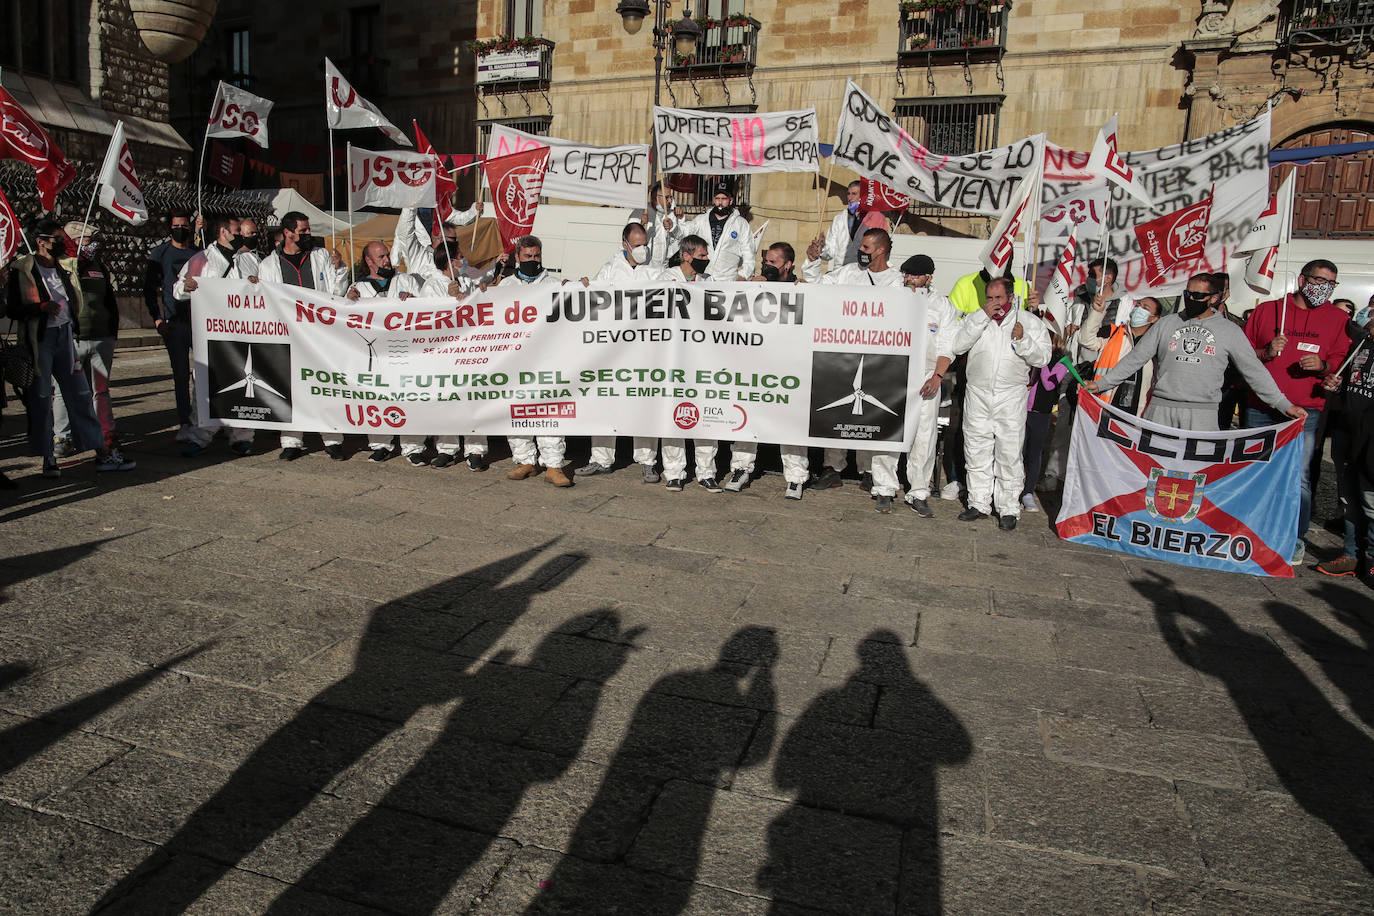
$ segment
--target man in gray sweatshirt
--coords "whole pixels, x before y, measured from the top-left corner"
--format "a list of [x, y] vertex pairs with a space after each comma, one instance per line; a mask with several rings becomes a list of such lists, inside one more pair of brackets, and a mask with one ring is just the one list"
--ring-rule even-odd
[[1258, 358], [1242, 330], [1215, 310], [1218, 292], [1211, 274], [1196, 274], [1188, 281], [1180, 311], [1158, 320], [1132, 350], [1097, 382], [1085, 385], [1091, 392], [1108, 391], [1130, 378], [1150, 360], [1155, 360], [1154, 383], [1143, 419], [1174, 428], [1192, 430], [1217, 430], [1221, 390], [1227, 365], [1233, 363], [1257, 397], [1292, 419], [1305, 419], [1306, 411], [1286, 399]]

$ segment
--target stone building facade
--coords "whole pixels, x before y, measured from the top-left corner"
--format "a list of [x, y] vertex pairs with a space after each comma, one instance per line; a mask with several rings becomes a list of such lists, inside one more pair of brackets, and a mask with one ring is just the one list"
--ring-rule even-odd
[[[767, 0], [692, 0], [692, 15], [711, 19], [696, 59], [681, 60], [668, 48], [661, 104], [687, 108], [762, 111], [817, 107], [823, 143], [832, 137], [846, 78], [852, 78], [933, 151], [953, 154], [991, 148], [1043, 130], [1056, 144], [1087, 150], [1103, 122], [1119, 111], [1122, 149], [1151, 148], [1194, 138], [1252, 117], [1274, 102], [1273, 145], [1366, 136], [1374, 127], [1369, 3], [1335, 0]], [[637, 35], [626, 34], [612, 0], [477, 0], [479, 38], [538, 36], [545, 56], [543, 79], [479, 87], [479, 123], [498, 121], [579, 141], [607, 145], [648, 140], [654, 81], [651, 18]], [[753, 175], [747, 190], [754, 217], [773, 220], [768, 235], [801, 246], [816, 230], [816, 179], [809, 175]], [[1374, 156], [1366, 154], [1347, 172], [1344, 233], [1374, 237]], [[984, 235], [990, 221], [916, 209], [902, 221], [901, 232]], [[826, 216], [837, 211], [849, 173], [839, 171], [827, 191]], [[1301, 34], [1311, 19], [1333, 15], [1340, 20]], [[674, 5], [668, 19], [680, 19], [683, 7]]]

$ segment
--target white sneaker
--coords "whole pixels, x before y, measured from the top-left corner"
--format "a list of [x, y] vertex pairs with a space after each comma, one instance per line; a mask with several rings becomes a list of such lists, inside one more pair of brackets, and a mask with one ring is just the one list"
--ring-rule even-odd
[[940, 498], [947, 500], [958, 500], [960, 493], [960, 484], [956, 481], [951, 481], [942, 487], [940, 494]]
[[803, 498], [803, 494], [805, 487], [805, 483], [789, 482], [786, 487], [785, 496], [788, 499], [800, 500]]
[[1035, 497], [1032, 493], [1025, 493], [1021, 499], [1021, 503], [1023, 511], [1032, 513], [1041, 511]]
[[745, 489], [750, 485], [750, 473], [742, 469], [734, 469], [722, 488], [729, 492], [740, 492]]
[[1305, 542], [1299, 538], [1290, 560], [1290, 565], [1294, 567], [1299, 567], [1305, 562]]

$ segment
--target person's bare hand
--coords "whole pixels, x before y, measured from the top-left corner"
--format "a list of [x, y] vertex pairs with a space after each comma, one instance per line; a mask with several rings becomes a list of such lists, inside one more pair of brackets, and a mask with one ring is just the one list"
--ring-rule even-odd
[[248, 279], [251, 283], [257, 284], [259, 281], [259, 276], [249, 276]]
[[1310, 371], [1321, 371], [1325, 366], [1324, 362], [1319, 354], [1311, 353], [1304, 353], [1299, 360], [1299, 365], [1303, 370]]
[[404, 301], [414, 297], [414, 294], [409, 292], [401, 292], [398, 297], [399, 300]]
[[1012, 340], [1019, 340], [1023, 339], [1024, 333], [1022, 323], [1018, 322], [1014, 326], [1011, 335]]
[[1039, 293], [1032, 289], [1029, 293], [1027, 301], [1030, 308], [1035, 309], [1039, 308], [1041, 303], [1041, 298]]
[[337, 268], [344, 266], [344, 260], [342, 255], [337, 248], [330, 250], [331, 261], [334, 267]]
[[1299, 420], [1305, 420], [1309, 413], [1303, 408], [1296, 405], [1293, 405], [1285, 411], [1285, 415], [1292, 419]]
[[675, 224], [674, 219], [670, 216], [665, 216], [663, 223], [663, 228], [668, 231], [672, 230]]
[[360, 297], [360, 293], [356, 287], [354, 287], [349, 289], [344, 297], [352, 301], [357, 301]]
[[823, 240], [819, 235], [808, 245], [807, 252], [807, 257], [811, 260], [819, 260], [821, 253], [823, 244]]
[[1286, 347], [1287, 339], [1285, 335], [1279, 335], [1272, 339], [1268, 346], [1269, 359], [1275, 359], [1282, 354]]
[[1085, 381], [1081, 387], [1091, 393], [1096, 393], [1100, 390], [1097, 381]]
[[60, 306], [58, 302], [49, 300], [40, 304], [40, 310], [44, 315], [53, 316], [57, 315], [60, 310]]
[[1337, 391], [1341, 386], [1341, 377], [1334, 373], [1329, 373], [1323, 380], [1322, 384], [1324, 389], [1331, 392]]
[[197, 280], [193, 277], [188, 277], [184, 282], [184, 289], [189, 292], [195, 291], [198, 287]]
[[919, 392], [923, 399], [931, 399], [940, 391], [941, 376], [933, 374], [924, 382]]
[[476, 212], [477, 216], [481, 216], [484, 210], [484, 202], [480, 199], [476, 204]]
[[1070, 325], [1065, 328], [1064, 335], [1066, 339], [1071, 337], [1079, 331], [1080, 327], [1079, 325]]
[[581, 284], [585, 287], [589, 287], [589, 278], [583, 276], [580, 280]]
[[459, 298], [462, 296], [462, 291], [461, 284], [456, 280], [451, 280], [447, 288], [448, 297]]

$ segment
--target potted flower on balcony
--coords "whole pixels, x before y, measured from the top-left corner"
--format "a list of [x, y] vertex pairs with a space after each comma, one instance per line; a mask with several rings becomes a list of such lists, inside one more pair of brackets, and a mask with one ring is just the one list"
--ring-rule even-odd
[[485, 40], [475, 40], [467, 42], [467, 46], [476, 56], [480, 57], [493, 53], [501, 53], [515, 51], [531, 51], [537, 49], [542, 41], [538, 37], [526, 36], [518, 38], [507, 35]]

